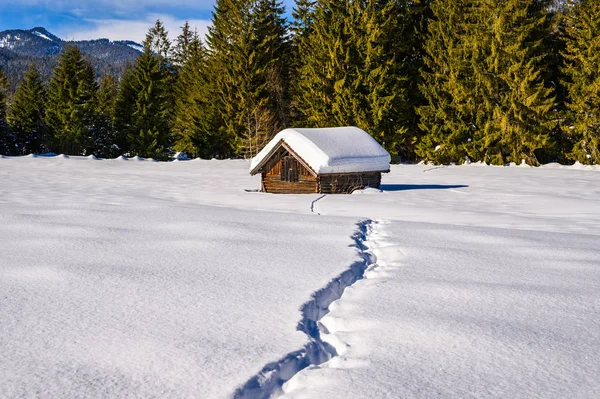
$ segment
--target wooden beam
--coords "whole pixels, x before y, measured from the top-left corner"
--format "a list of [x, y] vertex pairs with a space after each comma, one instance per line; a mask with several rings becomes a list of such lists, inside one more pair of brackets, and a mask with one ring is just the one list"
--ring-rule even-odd
[[282, 142], [282, 146], [295, 158], [302, 164], [302, 166], [306, 168], [313, 176], [317, 177], [318, 175], [303, 159], [303, 158], [298, 155], [288, 144], [283, 141]]
[[349, 175], [360, 175], [372, 173], [388, 173], [390, 172], [389, 168], [388, 170], [370, 171], [352, 172], [342, 173], [338, 172], [334, 173], [321, 173], [320, 176], [333, 176], [340, 175], [338, 176]]
[[281, 146], [284, 140], [280, 140], [263, 159], [255, 168], [250, 171], [250, 175], [254, 175], [258, 173], [263, 166], [264, 166], [266, 162], [268, 162], [271, 158]]

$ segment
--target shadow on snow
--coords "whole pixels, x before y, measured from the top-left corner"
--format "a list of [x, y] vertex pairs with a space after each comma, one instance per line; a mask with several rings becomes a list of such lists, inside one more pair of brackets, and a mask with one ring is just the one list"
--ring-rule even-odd
[[466, 185], [448, 185], [426, 184], [421, 185], [409, 184], [381, 184], [380, 189], [383, 191], [396, 191], [419, 190], [430, 190], [447, 189], [451, 189], [466, 188], [470, 186]]

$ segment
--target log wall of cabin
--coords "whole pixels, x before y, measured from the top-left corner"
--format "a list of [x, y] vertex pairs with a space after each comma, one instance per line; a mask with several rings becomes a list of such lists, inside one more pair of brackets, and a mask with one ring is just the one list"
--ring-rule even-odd
[[334, 194], [351, 193], [356, 190], [366, 188], [364, 187], [380, 188], [381, 182], [381, 172], [369, 172], [365, 173], [335, 174], [330, 174], [320, 175], [318, 181], [318, 189], [320, 193], [327, 194]]
[[317, 179], [311, 176], [313, 180], [301, 180], [297, 182], [289, 182], [281, 181], [279, 176], [269, 176], [263, 175], [262, 185], [263, 183], [263, 191], [268, 193], [283, 194], [290, 194], [294, 193], [301, 194], [306, 194], [317, 193]]

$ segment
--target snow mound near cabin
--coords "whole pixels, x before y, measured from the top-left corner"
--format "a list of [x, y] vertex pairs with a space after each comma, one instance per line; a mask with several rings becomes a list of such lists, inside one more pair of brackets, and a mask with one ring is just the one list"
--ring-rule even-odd
[[375, 188], [371, 187], [367, 187], [365, 188], [360, 190], [356, 190], [351, 193], [354, 195], [369, 195], [378, 194], [382, 193], [382, 190]]
[[338, 128], [308, 129], [286, 129], [277, 134], [259, 153], [251, 162], [250, 173], [256, 173], [256, 169], [268, 158], [271, 152], [283, 141], [305, 161], [317, 174], [366, 172], [375, 171], [386, 171], [390, 169], [389, 165], [391, 158], [388, 152], [367, 133], [361, 129], [354, 127], [336, 127]]

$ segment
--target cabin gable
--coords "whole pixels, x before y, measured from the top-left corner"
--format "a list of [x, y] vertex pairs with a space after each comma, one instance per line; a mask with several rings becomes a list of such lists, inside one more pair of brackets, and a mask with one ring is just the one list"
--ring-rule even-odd
[[269, 193], [318, 193], [317, 175], [312, 170], [308, 168], [305, 162], [299, 157], [288, 147], [282, 143], [266, 162], [261, 169], [262, 173], [262, 191]]

